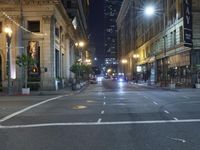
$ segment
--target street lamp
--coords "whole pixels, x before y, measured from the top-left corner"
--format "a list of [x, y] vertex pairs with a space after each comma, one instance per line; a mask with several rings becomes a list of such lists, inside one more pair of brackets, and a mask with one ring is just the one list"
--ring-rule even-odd
[[124, 65], [128, 63], [127, 59], [123, 59], [121, 60], [122, 66], [122, 72], [124, 76], [126, 74], [124, 73], [125, 71]]
[[146, 16], [150, 16], [154, 15], [155, 11], [155, 10], [154, 6], [150, 5], [148, 6], [146, 6], [144, 10], [144, 12]]
[[[80, 67], [82, 66], [80, 66], [82, 62], [83, 58], [82, 57], [82, 52], [83, 51], [79, 50], [85, 46], [85, 43], [82, 41], [78, 41], [80, 42], [76, 42], [75, 45], [78, 49], [78, 53], [80, 54], [78, 54], [80, 58], [78, 60], [78, 65], [79, 63], [78, 70], [78, 83], [80, 84]], [[78, 86], [78, 90], [80, 87], [79, 88], [80, 85], [78, 85]], [[77, 81], [76, 80], [76, 82], [77, 82]]]
[[133, 58], [136, 59], [140, 58], [139, 57], [139, 54], [133, 54]]
[[[76, 42], [75, 45], [77, 48], [83, 48], [85, 45], [86, 44], [82, 41], [78, 41], [80, 42]], [[81, 58], [82, 61], [82, 52], [79, 51], [79, 55]]]
[[[161, 11], [163, 19], [163, 32], [164, 30], [163, 35], [163, 42], [164, 40], [163, 47], [163, 59], [162, 57], [163, 65], [163, 74], [164, 74], [163, 78], [165, 86], [166, 86], [167, 82], [167, 69], [168, 67], [166, 61], [167, 63], [166, 50], [166, 35], [165, 37], [166, 31], [166, 20], [164, 6], [164, 1], [163, 3], [163, 10]], [[156, 11], [155, 7], [153, 5], [149, 5], [145, 7], [144, 11], [145, 15], [149, 17], [155, 15]]]
[[4, 31], [6, 35], [7, 49], [7, 71], [8, 85], [8, 95], [11, 95], [11, 78], [10, 63], [10, 47], [12, 36], [12, 29], [10, 27], [6, 27], [4, 30]]
[[127, 59], [123, 59], [121, 60], [122, 64], [126, 64], [128, 62]]
[[139, 54], [133, 54], [134, 61], [135, 63], [134, 62], [134, 67], [133, 76], [135, 80], [136, 78], [136, 83], [138, 81], [138, 77], [137, 72], [139, 72], [138, 68], [140, 67], [136, 65], [138, 64], [137, 63], [139, 58]]
[[79, 47], [84, 47], [85, 43], [82, 41], [79, 42]]
[[80, 42], [76, 42], [75, 45], [77, 47], [84, 47], [85, 45], [86, 44], [82, 41], [78, 41]]
[[91, 65], [92, 62], [91, 59], [86, 59], [85, 62], [87, 65]]
[[112, 72], [112, 69], [110, 68], [108, 68], [107, 71], [108, 76], [110, 76]]

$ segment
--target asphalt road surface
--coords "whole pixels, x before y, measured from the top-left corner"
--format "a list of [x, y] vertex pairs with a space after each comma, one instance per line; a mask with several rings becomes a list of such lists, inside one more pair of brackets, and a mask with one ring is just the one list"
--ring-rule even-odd
[[133, 84], [108, 80], [106, 80], [100, 83], [89, 85], [85, 90], [78, 94], [33, 96], [15, 97], [0, 97], [0, 150], [200, 150], [200, 90], [193, 89], [174, 91], [143, 87]]

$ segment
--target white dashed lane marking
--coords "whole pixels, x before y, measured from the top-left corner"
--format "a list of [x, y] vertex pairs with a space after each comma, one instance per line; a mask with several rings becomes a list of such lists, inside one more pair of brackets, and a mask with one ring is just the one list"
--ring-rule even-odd
[[170, 113], [166, 110], [163, 111], [168, 114]]
[[104, 114], [104, 110], [103, 111], [102, 109], [101, 114]]
[[156, 105], [158, 105], [158, 103], [154, 101], [153, 103]]
[[179, 119], [175, 117], [172, 119], [177, 120]]
[[97, 122], [98, 123], [100, 123], [102, 120], [100, 117]]
[[186, 96], [181, 96], [186, 99], [190, 99], [190, 97]]

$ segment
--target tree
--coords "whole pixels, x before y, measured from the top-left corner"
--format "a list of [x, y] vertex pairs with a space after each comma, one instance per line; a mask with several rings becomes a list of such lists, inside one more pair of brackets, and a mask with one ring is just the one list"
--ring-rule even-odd
[[23, 52], [21, 56], [17, 56], [16, 59], [16, 64], [20, 67], [22, 68], [24, 80], [24, 87], [27, 88], [27, 71], [28, 67], [30, 67], [34, 66], [35, 62], [36, 63], [34, 59], [30, 56], [28, 56], [25, 54]]
[[91, 66], [77, 63], [76, 63], [74, 64], [70, 67], [70, 71], [74, 73], [75, 75], [76, 81], [78, 81], [79, 82], [82, 76], [83, 79], [84, 76], [88, 76], [91, 72]]
[[74, 73], [75, 75], [76, 83], [78, 81], [80, 73], [80, 64], [78, 63], [73, 64], [70, 68], [70, 71]]

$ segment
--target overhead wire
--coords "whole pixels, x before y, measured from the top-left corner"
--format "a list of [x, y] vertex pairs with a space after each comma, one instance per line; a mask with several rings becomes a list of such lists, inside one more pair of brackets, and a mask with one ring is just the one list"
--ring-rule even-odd
[[34, 35], [39, 36], [44, 36], [48, 34], [45, 33], [36, 33], [29, 30], [23, 26], [18, 23], [13, 19], [5, 12], [3, 12], [1, 11], [2, 14], [12, 22], [17, 26], [23, 30]]

